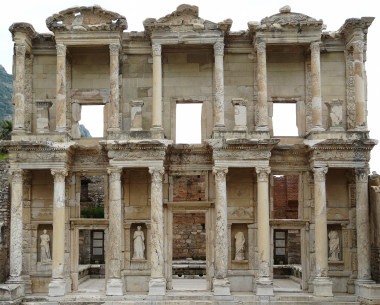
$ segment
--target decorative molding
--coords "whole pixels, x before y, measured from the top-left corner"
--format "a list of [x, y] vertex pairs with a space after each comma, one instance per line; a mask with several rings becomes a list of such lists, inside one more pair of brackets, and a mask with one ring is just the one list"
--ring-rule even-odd
[[152, 52], [153, 56], [161, 56], [162, 48], [161, 44], [153, 44], [152, 47]]
[[255, 168], [257, 175], [257, 181], [260, 182], [268, 182], [269, 175], [271, 172], [271, 168], [269, 167], [257, 167]]
[[369, 168], [357, 168], [356, 170], [355, 168], [355, 173], [356, 183], [368, 183], [368, 179], [369, 173], [370, 173]]
[[162, 183], [162, 179], [165, 172], [165, 171], [164, 167], [149, 167], [149, 172], [151, 175], [152, 179], [152, 183]]
[[66, 52], [67, 50], [66, 45], [62, 44], [57, 44], [56, 47], [57, 52], [57, 56], [66, 56]]
[[213, 167], [212, 171], [215, 176], [215, 180], [220, 181], [225, 181], [227, 173], [228, 173], [228, 168], [226, 167]]
[[266, 52], [266, 43], [264, 42], [260, 42], [256, 44], [256, 50], [258, 54], [264, 55]]
[[120, 44], [116, 43], [113, 43], [109, 45], [110, 53], [111, 56], [118, 56], [120, 51]]
[[54, 179], [54, 183], [60, 183], [65, 182], [65, 178], [68, 174], [68, 173], [67, 169], [62, 168], [58, 168], [56, 169], [51, 169], [51, 174], [53, 175]]
[[219, 41], [214, 44], [214, 55], [217, 56], [223, 56], [224, 54], [224, 43]]
[[9, 178], [10, 176], [11, 183], [23, 183], [24, 178], [23, 171], [22, 169], [17, 168], [15, 169], [10, 169], [9, 174]]
[[108, 167], [107, 172], [109, 176], [110, 182], [120, 181], [121, 180], [121, 176], [122, 168], [109, 168]]
[[354, 53], [358, 53], [362, 54], [364, 52], [364, 48], [365, 44], [362, 40], [357, 40], [353, 42], [352, 45]]
[[328, 172], [328, 168], [326, 167], [314, 167], [312, 170], [314, 174], [314, 181], [317, 182], [325, 182], [326, 180], [326, 173]]
[[23, 44], [15, 44], [15, 52], [16, 56], [20, 56], [25, 57], [26, 51], [26, 46]]
[[311, 42], [310, 47], [312, 56], [313, 55], [315, 55], [320, 54], [320, 50], [321, 42], [319, 41], [315, 42]]

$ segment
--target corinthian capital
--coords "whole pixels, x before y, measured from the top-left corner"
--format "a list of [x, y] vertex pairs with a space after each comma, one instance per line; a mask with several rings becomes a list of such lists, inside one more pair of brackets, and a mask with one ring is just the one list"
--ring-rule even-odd
[[152, 50], [153, 56], [161, 56], [161, 52], [162, 48], [160, 44], [153, 44], [152, 46]]
[[363, 53], [364, 47], [364, 42], [361, 40], [357, 40], [352, 43], [354, 53]]
[[356, 169], [355, 170], [356, 182], [359, 183], [368, 183], [369, 168], [358, 168]]
[[256, 47], [256, 50], [258, 54], [265, 54], [266, 52], [266, 43], [264, 42], [259, 42], [261, 43], [257, 43], [255, 47]]
[[121, 45], [117, 43], [113, 43], [109, 45], [110, 51], [110, 55], [113, 56], [118, 56], [119, 54], [120, 46]]
[[59, 168], [55, 169], [51, 169], [51, 174], [53, 175], [54, 181], [55, 183], [60, 182], [64, 182], [65, 180], [66, 175], [67, 177], [68, 171], [66, 169], [62, 168]]
[[15, 50], [16, 56], [25, 56], [26, 52], [26, 46], [23, 44], [16, 44], [15, 46]]
[[214, 45], [214, 53], [215, 57], [217, 55], [223, 56], [224, 54], [224, 43], [220, 42], [216, 42]]
[[57, 44], [56, 47], [57, 52], [57, 56], [66, 56], [66, 46], [63, 44]]
[[311, 52], [312, 54], [315, 53], [320, 54], [320, 48], [321, 42], [317, 41], [318, 42], [312, 42], [310, 45]]
[[326, 176], [326, 172], [327, 174], [328, 168], [326, 167], [315, 167], [311, 170], [313, 170], [314, 176], [314, 181], [317, 182], [325, 182]]
[[269, 175], [271, 171], [271, 169], [268, 165], [268, 167], [256, 167], [257, 179], [258, 182], [268, 182]]
[[121, 177], [121, 173], [122, 169], [120, 168], [109, 168], [108, 167], [107, 172], [109, 176], [110, 182], [115, 181], [120, 181]]
[[9, 173], [9, 179], [10, 179], [12, 183], [22, 183], [24, 178], [23, 174], [23, 170], [18, 168], [16, 169], [11, 169]]
[[152, 178], [152, 182], [162, 182], [162, 177], [165, 172], [165, 171], [164, 167], [149, 167], [149, 173], [150, 173]]
[[226, 179], [226, 175], [228, 172], [228, 168], [226, 167], [213, 167], [213, 174], [215, 175], [215, 179], [218, 180], [224, 180]]

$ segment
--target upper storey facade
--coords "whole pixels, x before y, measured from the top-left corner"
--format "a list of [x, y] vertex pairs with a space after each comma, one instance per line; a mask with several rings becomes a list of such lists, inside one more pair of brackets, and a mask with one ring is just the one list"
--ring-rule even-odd
[[176, 141], [176, 103], [202, 103], [202, 140], [224, 138], [268, 139], [273, 136], [273, 103], [296, 103], [296, 121], [299, 137], [305, 139], [368, 139], [367, 119], [365, 62], [366, 54], [366, 34], [374, 18], [348, 19], [337, 32], [326, 32], [322, 21], [302, 14], [292, 12], [288, 6], [282, 8], [279, 13], [256, 22], [248, 22], [248, 29], [237, 32], [229, 31], [233, 21], [229, 19], [216, 23], [200, 18], [197, 6], [181, 5], [172, 13], [159, 19], [145, 19], [143, 32], [127, 32], [127, 21], [125, 17], [97, 6], [71, 8], [47, 18], [46, 25], [53, 34], [36, 33], [31, 24], [15, 22], [10, 28], [14, 42], [14, 91], [13, 102], [15, 107], [13, 140], [51, 140], [59, 142], [80, 140], [79, 125], [81, 106], [86, 105], [104, 105], [104, 139], [113, 140], [144, 139], [167, 139]]

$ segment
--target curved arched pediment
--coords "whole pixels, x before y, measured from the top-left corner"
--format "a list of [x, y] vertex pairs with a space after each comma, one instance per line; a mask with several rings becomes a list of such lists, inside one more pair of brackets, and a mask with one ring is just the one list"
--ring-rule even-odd
[[49, 29], [54, 32], [59, 31], [119, 31], [121, 32], [127, 28], [127, 21], [125, 17], [117, 13], [105, 10], [99, 6], [92, 6], [90, 7], [73, 7], [62, 11], [47, 18], [46, 20], [46, 24]]

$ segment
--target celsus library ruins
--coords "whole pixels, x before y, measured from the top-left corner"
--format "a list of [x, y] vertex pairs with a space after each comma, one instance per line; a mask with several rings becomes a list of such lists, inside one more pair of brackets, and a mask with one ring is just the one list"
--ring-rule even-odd
[[[70, 8], [46, 18], [47, 33], [37, 33], [29, 23], [14, 23], [9, 27], [14, 43], [13, 68], [13, 98], [14, 110], [12, 139], [0, 142], [9, 152], [8, 165], [0, 168], [6, 196], [0, 196], [0, 304], [211, 304], [380, 304], [380, 176], [369, 172], [370, 153], [377, 141], [370, 138], [367, 123], [367, 84], [365, 67], [368, 29], [373, 21], [372, 17], [350, 18], [336, 31], [327, 31], [322, 20], [295, 12], [287, 5], [260, 21], [249, 21], [246, 29], [231, 31], [232, 19], [214, 22], [199, 17], [198, 7], [184, 4], [165, 17], [145, 19], [143, 32], [127, 31], [127, 18], [98, 6]], [[198, 118], [186, 127], [188, 132], [199, 132], [199, 145], [179, 141], [179, 109], [199, 105]], [[101, 107], [101, 114], [92, 118], [104, 129], [100, 137], [83, 137], [81, 118], [86, 108]], [[297, 131], [292, 135], [276, 135], [277, 113]]]

